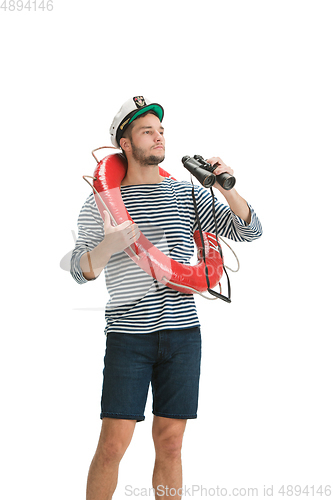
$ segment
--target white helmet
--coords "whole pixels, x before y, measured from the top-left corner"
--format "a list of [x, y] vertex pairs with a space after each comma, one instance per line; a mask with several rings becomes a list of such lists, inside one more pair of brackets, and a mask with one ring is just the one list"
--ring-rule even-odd
[[110, 128], [111, 141], [114, 146], [119, 148], [120, 146], [119, 142], [124, 132], [130, 123], [139, 116], [149, 110], [154, 111], [157, 115], [161, 122], [164, 115], [164, 111], [161, 105], [154, 103], [142, 96], [137, 96], [132, 98], [131, 98], [124, 103], [114, 118]]

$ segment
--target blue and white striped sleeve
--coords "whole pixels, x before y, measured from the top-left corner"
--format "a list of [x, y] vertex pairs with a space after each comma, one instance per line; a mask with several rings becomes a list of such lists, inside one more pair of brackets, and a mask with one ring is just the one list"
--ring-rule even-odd
[[91, 194], [84, 204], [80, 212], [78, 219], [78, 236], [75, 247], [72, 253], [70, 272], [75, 281], [81, 284], [85, 283], [88, 281], [83, 275], [80, 264], [80, 260], [83, 254], [94, 249], [104, 238], [104, 229], [102, 217], [100, 215], [92, 193]]
[[[251, 214], [251, 220], [249, 224], [233, 213], [229, 206], [222, 203], [214, 196], [217, 226], [219, 235], [238, 242], [249, 242], [259, 238], [262, 234], [262, 229], [260, 221], [250, 204], [248, 204]], [[215, 228], [213, 214], [212, 199], [210, 191], [204, 189], [197, 185], [195, 194], [202, 228], [205, 231], [215, 233]], [[196, 221], [194, 225], [194, 230], [198, 228]]]

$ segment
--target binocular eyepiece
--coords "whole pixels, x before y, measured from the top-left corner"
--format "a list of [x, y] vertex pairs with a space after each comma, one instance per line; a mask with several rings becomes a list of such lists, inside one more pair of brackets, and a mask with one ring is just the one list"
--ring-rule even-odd
[[236, 181], [235, 177], [231, 176], [230, 174], [224, 173], [218, 175], [214, 175], [213, 172], [217, 167], [217, 165], [212, 165], [204, 160], [202, 156], [198, 155], [193, 156], [195, 157], [185, 156], [182, 158], [182, 162], [185, 168], [198, 179], [198, 180], [204, 187], [209, 188], [213, 186], [216, 180], [220, 184], [223, 189], [228, 190], [232, 189], [234, 186]]

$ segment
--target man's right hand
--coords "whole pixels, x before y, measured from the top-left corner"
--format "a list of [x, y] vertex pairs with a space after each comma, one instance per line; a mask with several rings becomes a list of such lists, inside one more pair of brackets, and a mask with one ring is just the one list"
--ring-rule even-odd
[[80, 264], [84, 277], [88, 280], [94, 279], [101, 273], [113, 254], [125, 250], [138, 239], [140, 235], [140, 231], [137, 225], [133, 222], [128, 220], [117, 226], [112, 226], [109, 213], [105, 210], [104, 213], [104, 239], [92, 250], [83, 254], [80, 260]]
[[111, 255], [118, 252], [122, 251], [126, 249], [138, 239], [140, 235], [140, 231], [137, 225], [133, 222], [128, 220], [117, 226], [112, 226], [109, 213], [104, 209], [104, 240], [108, 245], [111, 251]]

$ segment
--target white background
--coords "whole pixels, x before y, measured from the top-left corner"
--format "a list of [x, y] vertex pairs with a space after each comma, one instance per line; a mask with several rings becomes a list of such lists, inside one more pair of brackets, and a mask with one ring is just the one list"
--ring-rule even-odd
[[[332, 199], [332, 2], [326, 1], [267, 0], [138, 2], [53, 0], [53, 11], [0, 11], [1, 67], [2, 258], [1, 409], [1, 453], [2, 457], [0, 495], [2, 499], [77, 500], [85, 498], [86, 474], [97, 444], [104, 349], [104, 306], [107, 299], [103, 278], [80, 287], [60, 266], [60, 259], [73, 248], [78, 213], [90, 190], [81, 175], [92, 175], [96, 164], [90, 150], [110, 144], [108, 130], [113, 117], [123, 102], [134, 95], [144, 95], [164, 106], [167, 154], [163, 167], [179, 179], [189, 179], [180, 162], [183, 155], [219, 156], [234, 169], [239, 193], [251, 203], [262, 221], [264, 237], [250, 244], [232, 244], [241, 261], [241, 272], [232, 276], [232, 304], [197, 299], [203, 338], [202, 373], [198, 420], [188, 422], [183, 451], [185, 486], [257, 488], [261, 496], [264, 486], [273, 486], [276, 499], [280, 485], [332, 485], [332, 341], [331, 310], [332, 250], [331, 221]], [[151, 438], [151, 398], [146, 406], [146, 421], [137, 425], [133, 440], [123, 460], [115, 499], [125, 498], [125, 487], [150, 488], [154, 454]]]

